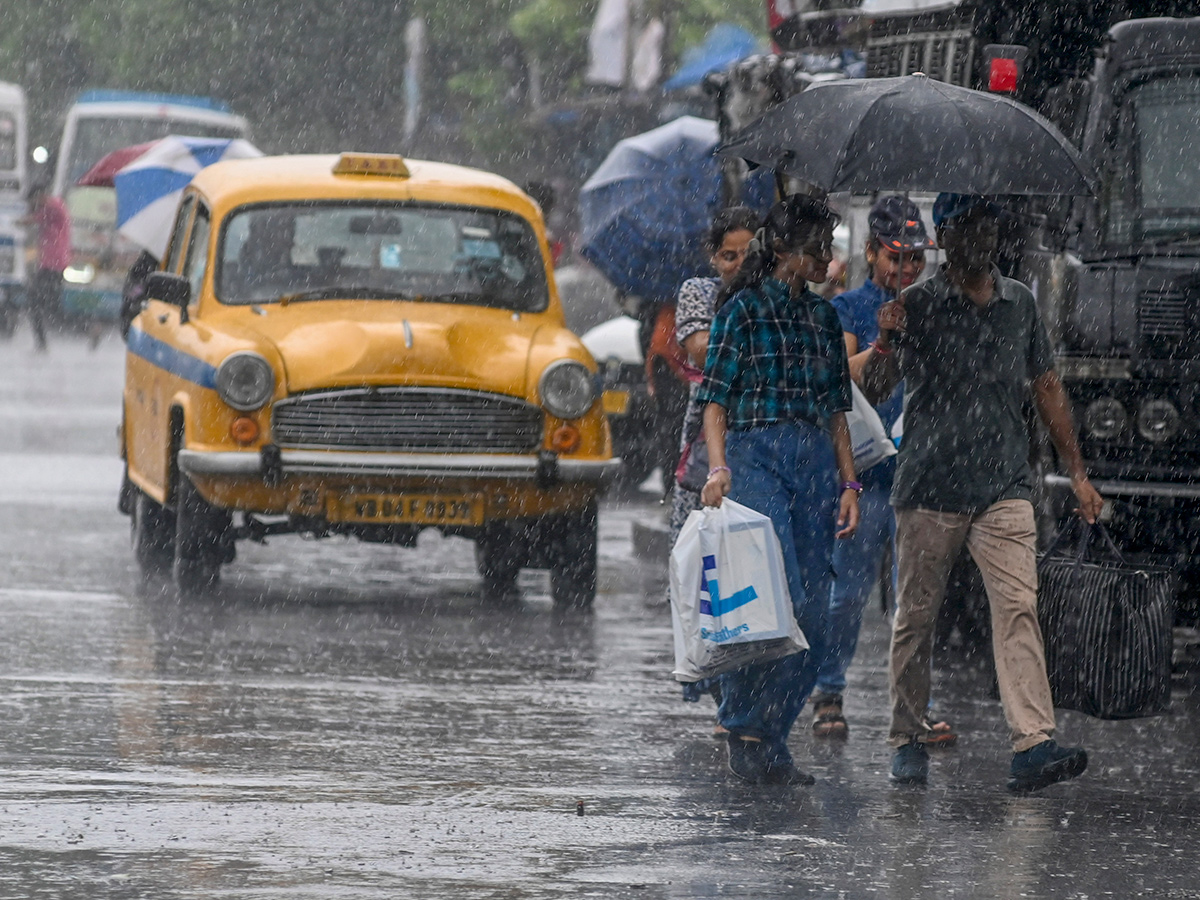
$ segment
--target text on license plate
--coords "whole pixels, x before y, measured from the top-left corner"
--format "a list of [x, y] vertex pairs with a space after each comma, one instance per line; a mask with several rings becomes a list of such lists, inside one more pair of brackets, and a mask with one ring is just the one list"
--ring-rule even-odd
[[481, 524], [483, 519], [483, 503], [478, 497], [463, 496], [405, 494], [401, 495], [356, 495], [343, 500], [343, 517], [357, 521], [441, 525], [450, 524], [473, 525]]

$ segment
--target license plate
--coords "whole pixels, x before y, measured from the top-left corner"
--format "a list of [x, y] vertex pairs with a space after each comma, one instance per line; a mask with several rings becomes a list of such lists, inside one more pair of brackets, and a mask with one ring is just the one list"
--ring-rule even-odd
[[621, 390], [604, 390], [602, 397], [602, 403], [605, 414], [612, 415], [622, 416], [628, 413], [630, 398], [629, 392]]
[[462, 495], [389, 494], [370, 494], [345, 497], [341, 499], [340, 520], [374, 523], [393, 524], [449, 525], [480, 525], [483, 520], [483, 501], [478, 497]]

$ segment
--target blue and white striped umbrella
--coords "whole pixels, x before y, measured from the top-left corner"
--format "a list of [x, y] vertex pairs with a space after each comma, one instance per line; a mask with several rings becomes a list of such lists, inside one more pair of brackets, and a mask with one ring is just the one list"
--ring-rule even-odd
[[162, 259], [166, 252], [171, 230], [183, 189], [202, 168], [222, 160], [259, 157], [264, 154], [244, 139], [184, 137], [171, 135], [158, 141], [145, 153], [116, 173], [113, 180], [117, 196], [117, 231]]

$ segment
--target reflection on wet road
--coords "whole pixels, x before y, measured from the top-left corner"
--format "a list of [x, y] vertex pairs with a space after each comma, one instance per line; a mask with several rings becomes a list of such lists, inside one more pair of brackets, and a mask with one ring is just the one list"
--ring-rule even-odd
[[1082, 780], [1026, 798], [1006, 795], [1005, 728], [985, 670], [960, 659], [938, 673], [939, 709], [963, 734], [958, 748], [935, 755], [929, 789], [896, 789], [887, 783], [885, 622], [872, 610], [847, 699], [852, 735], [843, 745], [815, 745], [801, 724], [792, 741], [799, 763], [820, 779], [813, 789], [752, 789], [729, 780], [707, 706], [683, 704], [669, 678], [670, 643], [661, 569], [630, 552], [631, 524], [663, 514], [652, 498], [608, 501], [602, 513], [601, 592], [594, 615], [557, 615], [542, 575], [522, 576], [527, 602], [517, 610], [497, 610], [480, 597], [470, 544], [426, 533], [415, 552], [338, 540], [271, 539], [267, 546], [245, 546], [211, 600], [182, 602], [164, 582], [140, 583], [128, 547], [128, 522], [115, 511], [121, 352], [114, 340], [93, 353], [65, 338], [37, 357], [21, 335], [0, 350], [0, 596], [5, 633], [0, 645], [0, 896], [95, 897], [867, 897], [1197, 897], [1200, 748], [1194, 673], [1180, 676], [1172, 717], [1108, 724], [1062, 713], [1061, 736], [1089, 747], [1094, 767]]

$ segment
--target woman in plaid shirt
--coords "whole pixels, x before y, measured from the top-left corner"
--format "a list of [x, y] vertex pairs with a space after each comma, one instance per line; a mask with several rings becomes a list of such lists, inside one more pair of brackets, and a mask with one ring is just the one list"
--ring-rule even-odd
[[785, 569], [796, 619], [810, 644], [809, 650], [771, 662], [748, 666], [720, 677], [719, 721], [729, 732], [729, 765], [734, 774], [756, 784], [812, 784], [813, 778], [794, 767], [786, 739], [813, 687], [824, 651], [824, 617], [829, 593], [833, 538], [851, 536], [858, 524], [858, 492], [845, 414], [852, 406], [847, 356], [839, 317], [830, 303], [807, 288], [809, 283], [823, 283], [832, 254], [832, 230], [838, 218], [820, 199], [793, 195], [772, 207], [738, 276], [726, 290], [730, 297], [714, 317], [704, 375], [697, 397], [705, 402], [704, 425], [711, 466], [701, 501], [718, 507], [725, 496], [770, 517], [783, 548]]

